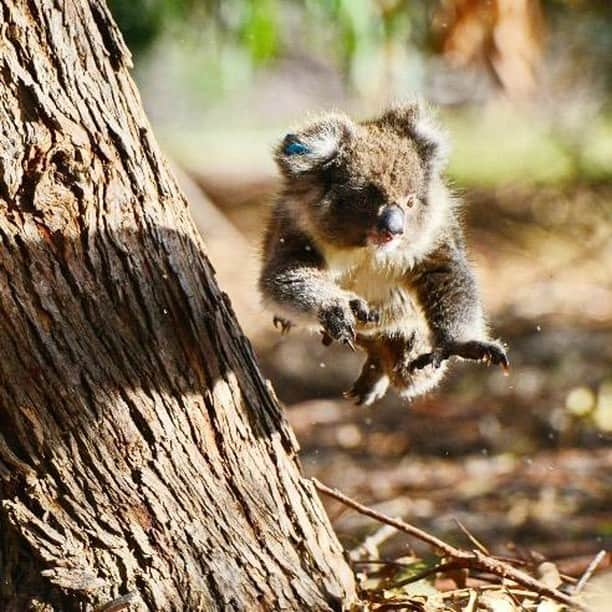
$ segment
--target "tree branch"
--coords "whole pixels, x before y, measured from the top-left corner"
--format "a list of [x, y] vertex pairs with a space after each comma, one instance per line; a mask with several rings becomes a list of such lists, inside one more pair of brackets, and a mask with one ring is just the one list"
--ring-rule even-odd
[[587, 608], [570, 596], [557, 589], [548, 586], [522, 571], [502, 561], [496, 559], [478, 550], [469, 551], [457, 548], [401, 520], [392, 518], [357, 502], [337, 490], [327, 486], [313, 477], [312, 482], [320, 492], [331, 497], [362, 514], [393, 527], [416, 538], [442, 553], [457, 567], [488, 572], [501, 578], [508, 579], [539, 594], [569, 606], [573, 610], [586, 612]]
[[606, 550], [601, 550], [593, 559], [584, 572], [574, 589], [574, 593], [575, 595], [581, 592], [598, 567], [605, 557], [607, 553]]

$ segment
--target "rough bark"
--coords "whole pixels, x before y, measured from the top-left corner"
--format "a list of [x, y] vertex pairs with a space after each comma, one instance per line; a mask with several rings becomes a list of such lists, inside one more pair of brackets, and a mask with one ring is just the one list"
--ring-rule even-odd
[[228, 299], [220, 292], [180, 191], [161, 157], [128, 72], [130, 57], [102, 0], [4, 0], [0, 5], [0, 376], [1, 610], [80, 610], [121, 608], [107, 603], [127, 594], [133, 608], [148, 610], [328, 610], [354, 600], [353, 577], [312, 485], [300, 476], [296, 444], [271, 391], [259, 373], [250, 345], [238, 327]]
[[244, 334], [262, 350], [278, 340], [279, 335], [271, 332], [273, 331], [271, 314], [265, 312], [257, 291], [257, 281], [260, 265], [255, 254], [253, 246], [241, 232], [203, 191], [190, 175], [175, 165], [171, 164], [171, 170], [179, 186], [189, 203], [194, 223], [205, 242], [207, 254], [214, 265], [217, 281], [229, 297]]

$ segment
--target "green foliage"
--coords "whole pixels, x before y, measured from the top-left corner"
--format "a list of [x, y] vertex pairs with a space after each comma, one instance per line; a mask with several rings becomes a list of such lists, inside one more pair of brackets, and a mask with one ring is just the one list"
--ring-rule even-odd
[[[356, 57], [379, 49], [393, 40], [407, 42], [415, 33], [415, 43], [422, 45], [427, 41], [427, 2], [406, 2], [399, 0], [382, 3], [375, 0], [296, 0], [282, 2], [278, 0], [199, 0], [109, 0], [109, 6], [132, 51], [136, 54], [146, 51], [165, 30], [176, 28], [187, 30], [213, 27], [213, 37], [222, 44], [231, 43], [247, 50], [255, 67], [280, 56], [281, 52], [300, 48], [316, 55], [333, 53], [338, 63], [350, 72]], [[291, 27], [290, 21], [298, 22], [300, 28]], [[299, 41], [294, 37], [299, 28]]]
[[261, 64], [276, 56], [279, 42], [278, 4], [277, 0], [248, 0], [240, 35], [241, 40], [244, 46], [249, 49], [250, 54], [255, 64]]
[[186, 18], [193, 6], [193, 0], [108, 0], [109, 7], [128, 44], [131, 51], [137, 54], [146, 50], [161, 34], [165, 26], [170, 22], [180, 21]]
[[[273, 73], [275, 62], [286, 58], [324, 67], [345, 80], [345, 91], [368, 104], [423, 90], [437, 66], [426, 59], [438, 49], [432, 28], [432, 17], [440, 1], [428, 2], [424, 0], [107, 0], [135, 58], [138, 72], [147, 68], [143, 56], [158, 41], [154, 82], [159, 80], [167, 91], [181, 92], [181, 112], [171, 103], [173, 119], [184, 118], [191, 134], [196, 113], [221, 100], [251, 95], [254, 77], [262, 67]], [[462, 183], [485, 184], [517, 180], [552, 183], [581, 176], [600, 181], [610, 177], [612, 113], [609, 93], [612, 86], [612, 3], [593, 0], [541, 0], [545, 25], [546, 50], [541, 77], [544, 85], [541, 103], [548, 99], [559, 100], [554, 113], [542, 108], [539, 116], [522, 115], [511, 107], [500, 113], [483, 113], [481, 106], [474, 110], [453, 108], [446, 124], [452, 128], [455, 148], [450, 171]], [[290, 79], [290, 75], [280, 70], [281, 78]], [[457, 101], [465, 94], [460, 85]], [[447, 88], [453, 101], [452, 83]], [[245, 121], [255, 117], [246, 112]]]
[[[254, 66], [260, 66], [278, 57], [283, 52], [299, 50], [315, 55], [331, 53], [349, 75], [360, 58], [380, 52], [393, 43], [413, 47], [421, 52], [431, 50], [431, 17], [439, 2], [423, 0], [140, 0], [107, 0], [132, 52], [136, 54], [144, 52], [167, 30], [213, 30], [212, 37], [221, 44], [231, 44], [246, 50]], [[569, 16], [573, 32], [570, 37], [577, 48], [586, 43], [608, 68], [612, 64], [612, 3], [593, 0], [541, 0], [547, 21], [555, 23]], [[612, 70], [601, 72], [609, 80]]]
[[604, 115], [581, 127], [579, 139], [573, 138], [564, 131], [559, 121], [535, 121], [533, 114], [520, 114], [510, 107], [497, 106], [488, 113], [479, 108], [456, 109], [444, 114], [443, 122], [452, 134], [453, 149], [449, 171], [452, 177], [460, 184], [487, 186], [512, 183], [560, 184], [570, 182], [580, 177], [584, 180], [597, 181], [609, 180], [612, 166], [612, 117]]

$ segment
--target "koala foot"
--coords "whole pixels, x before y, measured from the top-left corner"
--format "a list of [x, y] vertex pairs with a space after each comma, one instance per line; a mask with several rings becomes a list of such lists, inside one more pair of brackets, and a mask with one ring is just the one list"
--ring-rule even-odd
[[482, 361], [489, 365], [501, 365], [506, 372], [510, 365], [509, 360], [503, 347], [499, 344], [494, 342], [469, 341], [467, 342], [449, 342], [437, 347], [433, 351], [421, 355], [411, 362], [410, 367], [412, 371], [425, 368], [430, 365], [437, 369], [442, 362], [452, 356], [458, 356], [464, 359]]
[[510, 366], [510, 362], [505, 350], [501, 344], [497, 342], [490, 342], [471, 341], [460, 344], [459, 350], [456, 354], [465, 359], [481, 361], [488, 365], [499, 365], [507, 372]]
[[343, 393], [343, 397], [349, 400], [353, 400], [356, 405], [360, 405], [369, 406], [383, 397], [386, 393], [390, 383], [390, 379], [381, 369], [380, 364], [370, 359], [368, 359], [364, 365], [361, 374], [349, 390]]
[[282, 335], [288, 334], [290, 330], [294, 327], [294, 324], [289, 320], [280, 316], [274, 315], [273, 320], [273, 324], [275, 328], [280, 329]]
[[451, 355], [447, 347], [438, 347], [431, 352], [422, 354], [412, 361], [409, 365], [409, 371], [413, 371], [423, 369], [431, 364], [435, 369], [439, 368], [443, 361], [449, 358]]

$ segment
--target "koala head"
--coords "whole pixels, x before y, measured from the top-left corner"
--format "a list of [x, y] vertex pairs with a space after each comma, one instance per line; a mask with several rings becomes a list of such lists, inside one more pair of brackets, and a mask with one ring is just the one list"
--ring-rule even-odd
[[284, 191], [298, 208], [297, 212], [317, 238], [339, 248], [388, 247], [410, 239], [419, 229], [427, 213], [429, 186], [438, 177], [445, 161], [445, 141], [420, 104], [409, 104], [392, 108], [377, 118], [359, 123], [342, 114], [328, 114], [292, 133], [287, 134], [275, 150], [275, 158], [285, 180]]

